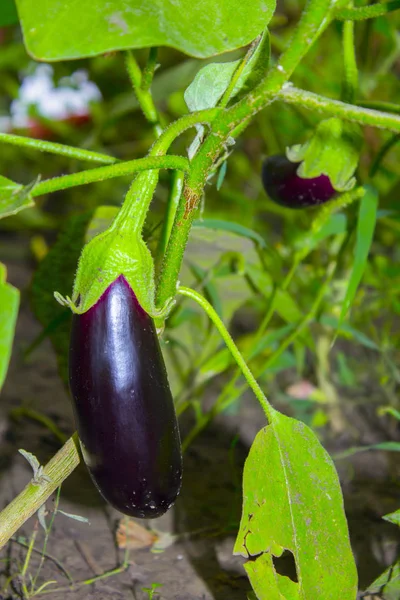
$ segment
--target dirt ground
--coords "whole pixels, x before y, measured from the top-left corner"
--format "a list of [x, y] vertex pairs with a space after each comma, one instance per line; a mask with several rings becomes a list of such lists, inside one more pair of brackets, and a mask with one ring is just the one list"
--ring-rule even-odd
[[[70, 600], [145, 599], [149, 595], [141, 589], [157, 582], [163, 585], [154, 597], [164, 600], [244, 600], [250, 588], [240, 558], [231, 556], [235, 533], [240, 517], [241, 493], [240, 485], [242, 466], [252, 440], [264, 423], [263, 414], [249, 393], [241, 404], [239, 415], [223, 415], [196, 440], [185, 455], [183, 489], [175, 507], [162, 518], [147, 524], [158, 531], [175, 535], [174, 542], [162, 552], [154, 553], [148, 548], [131, 551], [129, 570], [89, 585], [83, 585], [66, 594]], [[22, 352], [41, 330], [31, 313], [24, 291], [11, 367], [0, 402], [0, 507], [9, 502], [31, 478], [31, 467], [17, 451], [19, 447], [33, 453], [44, 464], [60, 447], [54, 436], [41, 425], [28, 419], [10, 420], [9, 410], [24, 405], [50, 416], [67, 435], [73, 431], [72, 415], [68, 396], [58, 377], [55, 359], [50, 344], [46, 341], [24, 362]], [[364, 588], [395, 559], [400, 546], [397, 527], [381, 520], [381, 516], [400, 507], [398, 455], [380, 452], [367, 452], [337, 463], [343, 487], [352, 543], [360, 574], [360, 590]], [[115, 549], [115, 531], [120, 515], [104, 504], [82, 464], [62, 486], [60, 505], [61, 510], [89, 518], [90, 525], [57, 514], [47, 549], [69, 572], [75, 581], [85, 580], [120, 565], [123, 559], [123, 551]], [[362, 403], [354, 402], [345, 412], [358, 432], [357, 445], [386, 440], [385, 432], [377, 431]], [[13, 541], [0, 554], [0, 559], [13, 559], [0, 563], [0, 591], [10, 569], [15, 570], [27, 550]], [[31, 272], [18, 261], [5, 261], [9, 269], [9, 282], [26, 291]], [[52, 580], [65, 587], [68, 581], [54, 562], [46, 559], [39, 582]], [[329, 451], [336, 451], [352, 445], [352, 440], [345, 436], [327, 441]], [[36, 520], [32, 517], [16, 535], [28, 537]], [[49, 586], [47, 596], [53, 600], [65, 599], [65, 591], [53, 592]], [[13, 595], [0, 595], [0, 600], [18, 598], [19, 582], [16, 578]], [[40, 556], [33, 554], [31, 572], [35, 572]], [[232, 439], [237, 433], [239, 441], [232, 450]], [[39, 527], [37, 548], [43, 535]]]

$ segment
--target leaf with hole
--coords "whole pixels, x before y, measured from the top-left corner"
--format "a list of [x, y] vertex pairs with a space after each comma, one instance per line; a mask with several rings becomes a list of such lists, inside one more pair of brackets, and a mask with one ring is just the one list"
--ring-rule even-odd
[[[257, 434], [245, 464], [243, 483], [243, 509], [240, 527], [234, 549], [235, 554], [240, 554], [249, 559], [245, 566], [257, 598], [264, 600], [298, 598], [304, 600], [315, 600], [319, 598], [326, 600], [354, 600], [357, 593], [357, 573], [350, 545], [339, 480], [331, 458], [321, 445], [313, 432], [303, 423], [275, 412], [270, 423]], [[288, 581], [276, 571], [275, 564], [285, 551], [290, 551], [295, 561], [297, 582]]]

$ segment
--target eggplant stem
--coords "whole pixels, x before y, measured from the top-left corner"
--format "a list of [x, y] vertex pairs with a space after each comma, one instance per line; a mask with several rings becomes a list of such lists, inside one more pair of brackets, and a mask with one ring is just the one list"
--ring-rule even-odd
[[0, 548], [4, 546], [25, 521], [32, 516], [79, 464], [80, 458], [78, 436], [76, 432], [61, 448], [47, 464], [43, 469], [43, 473], [49, 481], [43, 479], [39, 485], [31, 480], [17, 497], [0, 512]]

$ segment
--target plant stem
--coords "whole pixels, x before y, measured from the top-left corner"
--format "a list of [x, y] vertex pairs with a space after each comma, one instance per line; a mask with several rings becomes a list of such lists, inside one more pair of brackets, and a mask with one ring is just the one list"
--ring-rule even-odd
[[153, 145], [149, 154], [153, 156], [160, 156], [166, 153], [174, 140], [185, 131], [198, 124], [211, 124], [222, 111], [220, 108], [211, 108], [190, 113], [182, 117], [168, 126], [159, 137]]
[[166, 214], [164, 218], [160, 237], [157, 250], [157, 257], [158, 261], [162, 260], [166, 250], [173, 225], [176, 212], [183, 189], [184, 179], [184, 173], [175, 170], [172, 174], [172, 178], [170, 192], [167, 204]]
[[290, 85], [286, 85], [278, 92], [277, 97], [282, 100], [289, 103], [302, 105], [305, 108], [315, 110], [326, 115], [339, 117], [345, 120], [358, 123], [362, 125], [367, 125], [392, 131], [396, 133], [400, 131], [400, 116], [344, 103], [339, 101], [324, 97], [314, 93], [296, 88]]
[[185, 171], [189, 170], [189, 163], [188, 159], [178, 156], [169, 155], [167, 156], [149, 156], [142, 158], [119, 163], [111, 166], [100, 167], [46, 180], [37, 184], [31, 192], [31, 196], [34, 197], [60, 190], [123, 176], [130, 175], [133, 173], [163, 168], [170, 169], [175, 169]]
[[274, 100], [281, 88], [288, 80], [303, 57], [329, 23], [334, 4], [333, 0], [309, 0], [289, 43], [276, 65], [271, 68], [262, 82], [240, 101], [216, 117], [212, 124], [211, 131], [191, 163], [191, 168], [176, 214], [175, 220], [162, 267], [157, 287], [156, 300], [157, 306], [164, 306], [168, 299], [175, 295], [180, 268], [196, 209], [201, 198], [208, 175], [218, 157], [224, 150], [224, 146], [233, 131], [245, 121]]
[[374, 177], [378, 171], [382, 162], [387, 154], [391, 149], [394, 145], [400, 141], [400, 134], [395, 134], [388, 139], [383, 145], [380, 149], [375, 158], [370, 168], [369, 175], [370, 179]]
[[238, 365], [252, 390], [259, 401], [269, 422], [272, 420], [274, 410], [265, 396], [243, 357], [221, 319], [212, 306], [205, 298], [192, 289], [184, 287], [179, 287], [177, 291], [182, 295], [190, 298], [198, 303], [203, 309], [216, 327], [228, 348]]
[[78, 437], [76, 432], [54, 456], [47, 464], [44, 468], [43, 472], [51, 481], [47, 481], [43, 480], [39, 485], [31, 481], [17, 497], [0, 512], [0, 549], [28, 518], [33, 515], [54, 491], [71, 473], [80, 462], [80, 456], [78, 448]]
[[150, 47], [149, 54], [147, 62], [142, 74], [142, 78], [141, 87], [144, 91], [150, 90], [151, 85], [154, 77], [154, 73], [157, 66], [157, 62], [158, 48], [156, 47]]
[[363, 20], [378, 17], [393, 11], [400, 9], [400, 0], [390, 0], [392, 1], [381, 3], [377, 2], [377, 3], [361, 7], [352, 7], [340, 8], [335, 12], [334, 17], [340, 20]]
[[225, 108], [229, 102], [234, 90], [237, 83], [250, 59], [254, 52], [258, 42], [260, 38], [257, 38], [250, 46], [242, 60], [239, 63], [233, 74], [229, 83], [222, 97], [218, 103], [219, 108]]
[[390, 103], [391, 102], [377, 101], [360, 100], [356, 102], [358, 106], [376, 110], [381, 111], [387, 111], [385, 112], [400, 114], [400, 104]]
[[344, 68], [343, 85], [341, 98], [343, 102], [352, 103], [354, 102], [355, 95], [358, 88], [358, 73], [355, 50], [354, 27], [354, 21], [345, 21], [343, 25], [343, 50]]
[[17, 146], [31, 148], [35, 150], [65, 156], [72, 159], [85, 160], [106, 164], [113, 164], [119, 162], [117, 158], [99, 153], [74, 147], [52, 142], [45, 141], [17, 135], [4, 133], [0, 132], [0, 142]]
[[128, 51], [126, 54], [126, 65], [136, 97], [146, 118], [153, 127], [157, 137], [162, 134], [163, 129], [158, 112], [154, 104], [152, 96], [149, 89], [152, 77], [151, 72], [146, 73], [147, 80], [143, 81], [142, 73], [138, 64], [132, 52]]

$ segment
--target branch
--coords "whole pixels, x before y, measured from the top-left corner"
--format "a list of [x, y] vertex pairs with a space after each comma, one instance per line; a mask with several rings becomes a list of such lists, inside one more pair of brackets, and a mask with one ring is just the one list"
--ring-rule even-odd
[[54, 178], [38, 183], [33, 189], [31, 193], [32, 197], [38, 196], [56, 191], [122, 176], [142, 171], [154, 169], [175, 169], [181, 171], [188, 171], [189, 167], [189, 163], [188, 159], [178, 156], [169, 155], [167, 156], [150, 156], [143, 158], [119, 163], [115, 165], [86, 170], [81, 172]]
[[314, 93], [296, 88], [291, 85], [286, 85], [277, 93], [277, 98], [289, 103], [302, 105], [305, 108], [315, 110], [321, 112], [325, 115], [334, 116], [363, 125], [367, 125], [392, 131], [395, 133], [400, 132], [400, 116], [344, 103], [339, 101], [324, 97]]
[[99, 153], [74, 147], [52, 142], [45, 141], [17, 135], [4, 133], [0, 133], [0, 142], [21, 147], [31, 148], [38, 151], [51, 153], [81, 160], [86, 160], [106, 164], [113, 164], [119, 161], [117, 158]]
[[400, 9], [400, 0], [390, 0], [389, 2], [372, 4], [367, 6], [342, 8], [337, 11], [334, 15], [335, 18], [339, 20], [363, 20], [378, 17], [393, 11]]
[[26, 520], [30, 518], [72, 472], [80, 462], [80, 456], [78, 448], [78, 437], [76, 432], [64, 445], [47, 464], [43, 469], [43, 473], [49, 480], [42, 478], [40, 483], [34, 483], [32, 480], [17, 497], [0, 512], [0, 548], [4, 546], [5, 544]]

